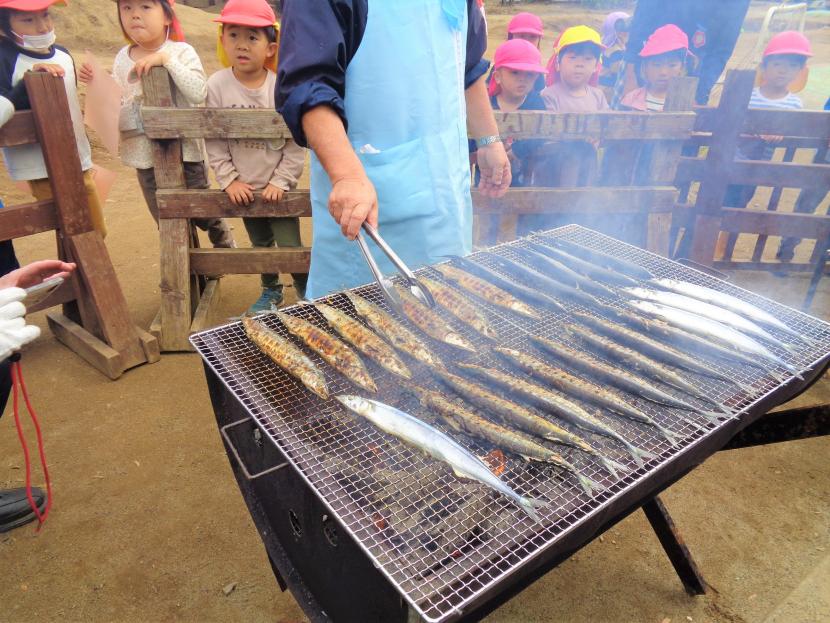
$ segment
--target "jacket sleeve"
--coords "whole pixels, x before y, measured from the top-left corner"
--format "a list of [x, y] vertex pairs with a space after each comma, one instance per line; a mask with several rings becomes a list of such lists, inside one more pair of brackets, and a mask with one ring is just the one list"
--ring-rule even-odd
[[302, 129], [302, 116], [311, 109], [323, 105], [331, 107], [340, 117], [347, 129], [344, 101], [346, 68], [356, 52], [365, 31], [367, 12], [367, 0], [284, 0], [281, 27], [278, 76], [275, 97], [276, 107], [285, 120], [297, 144], [302, 147], [307, 147], [307, 140]]
[[24, 81], [20, 80], [17, 84], [12, 84], [17, 55], [14, 48], [7, 44], [0, 44], [0, 125], [5, 125], [17, 110], [26, 110], [31, 108]]
[[282, 157], [274, 172], [269, 184], [273, 185], [287, 191], [295, 188], [302, 173], [304, 166], [306, 150], [299, 146], [292, 140], [288, 139], [283, 149]]
[[164, 65], [172, 78], [177, 88], [191, 105], [199, 105], [204, 103], [207, 93], [207, 77], [196, 51], [189, 45], [185, 44], [171, 51], [167, 61]]
[[468, 26], [466, 48], [465, 79], [465, 89], [469, 87], [488, 71], [490, 64], [483, 56], [487, 47], [487, 26], [484, 13], [477, 0], [468, 0]]
[[[205, 145], [209, 163], [213, 171], [220, 188], [223, 190], [240, 175], [233, 164], [228, 139], [209, 139], [205, 140]], [[205, 103], [207, 107], [221, 107], [222, 103], [220, 95], [217, 88], [208, 82], [206, 87], [207, 89], [207, 98]]]

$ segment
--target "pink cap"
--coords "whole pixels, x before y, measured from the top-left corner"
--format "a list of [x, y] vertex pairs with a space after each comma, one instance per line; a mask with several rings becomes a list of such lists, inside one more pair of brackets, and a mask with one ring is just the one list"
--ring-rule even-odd
[[[524, 39], [512, 39], [503, 43], [497, 48], [494, 58], [494, 69], [504, 68], [545, 74], [547, 70], [541, 63], [541, 53], [534, 45]], [[491, 96], [498, 94], [500, 89], [494, 77], [489, 82], [488, 92]]]
[[65, 0], [0, 0], [0, 8], [31, 12], [43, 10], [56, 3], [66, 4]]
[[801, 33], [796, 31], [784, 31], [771, 38], [763, 52], [763, 56], [789, 54], [809, 57], [813, 56], [809, 40]]
[[543, 21], [537, 15], [527, 12], [523, 12], [515, 15], [509, 22], [507, 30], [508, 34], [518, 34], [523, 33], [536, 35], [541, 37], [544, 33]]
[[677, 26], [673, 24], [667, 24], [655, 30], [648, 38], [639, 54], [640, 57], [644, 57], [655, 56], [678, 50], [685, 50], [689, 52], [689, 43], [687, 34]]
[[273, 10], [266, 0], [228, 0], [223, 9], [219, 17], [212, 21], [230, 25], [236, 25], [257, 28], [263, 28], [276, 25], [276, 17]]

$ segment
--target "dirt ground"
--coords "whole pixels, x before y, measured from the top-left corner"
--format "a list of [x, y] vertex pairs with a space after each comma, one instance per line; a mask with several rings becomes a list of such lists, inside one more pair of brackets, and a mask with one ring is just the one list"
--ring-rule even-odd
[[[23, 364], [30, 393], [43, 425], [55, 499], [53, 514], [39, 535], [30, 526], [0, 536], [0, 621], [301, 621], [305, 618], [291, 595], [279, 592], [258, 537], [234, 481], [217, 432], [199, 358], [193, 354], [166, 354], [159, 363], [134, 369], [115, 382], [107, 380], [51, 337], [42, 313], [32, 317], [44, 330], [42, 337], [25, 350]], [[719, 453], [662, 495], [713, 590], [703, 598], [687, 597], [642, 513], [635, 513], [490, 616], [488, 621], [651, 622], [660, 623], [693, 621], [794, 623], [830, 621], [830, 438]], [[156, 229], [142, 201], [132, 172], [96, 149], [96, 161], [119, 174], [105, 209], [110, 232], [106, 241], [136, 324], [147, 327], [158, 309], [158, 243]], [[79, 53], [88, 46], [108, 64], [120, 44], [111, 0], [83, 0], [66, 9], [81, 17], [61, 17], [58, 39]], [[808, 278], [742, 274], [732, 280], [788, 304], [800, 306]], [[22, 486], [23, 460], [9, 412], [0, 421], [0, 488]], [[242, 312], [259, 293], [255, 275], [223, 278], [221, 307], [215, 322]], [[211, 53], [215, 30], [203, 12], [184, 7], [179, 10], [190, 40], [201, 50], [209, 71], [217, 68]], [[55, 255], [53, 236], [44, 233], [15, 243], [22, 263]], [[575, 11], [535, 4], [549, 27], [576, 22]], [[817, 49], [816, 63], [827, 63], [830, 56], [830, 29], [808, 31]], [[801, 404], [829, 402], [830, 384], [826, 379], [797, 400]], [[830, 280], [823, 280], [812, 312], [830, 319]], [[28, 198], [0, 172], [0, 195], [8, 205]], [[507, 16], [494, 7], [490, 12], [492, 41], [502, 39]], [[753, 45], [752, 32], [744, 34], [736, 52], [736, 61]], [[241, 223], [234, 223], [237, 240], [247, 243]], [[602, 14], [590, 12], [585, 19], [596, 25]], [[817, 108], [819, 95], [807, 105]]]

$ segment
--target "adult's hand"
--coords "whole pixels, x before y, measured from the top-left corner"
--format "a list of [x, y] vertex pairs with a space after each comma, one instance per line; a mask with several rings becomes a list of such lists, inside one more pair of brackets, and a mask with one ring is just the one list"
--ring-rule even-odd
[[336, 181], [333, 185], [329, 198], [328, 208], [332, 216], [339, 225], [344, 236], [353, 241], [359, 232], [364, 220], [377, 229], [378, 213], [378, 203], [375, 189], [367, 176], [351, 178], [343, 178]]
[[477, 151], [478, 165], [481, 175], [479, 186], [479, 190], [488, 197], [497, 198], [503, 196], [509, 187], [511, 182], [512, 176], [510, 162], [502, 143], [498, 142], [484, 146]]
[[21, 301], [27, 296], [25, 290], [17, 287], [6, 287], [0, 293], [0, 360], [4, 360], [14, 352], [18, 351], [24, 345], [36, 339], [40, 334], [40, 330], [37, 326], [27, 325], [24, 316], [27, 310]]
[[10, 272], [0, 278], [0, 289], [9, 287], [28, 288], [38, 284], [48, 279], [56, 277], [68, 278], [77, 266], [73, 263], [68, 263], [57, 260], [41, 260], [29, 264], [25, 266]]

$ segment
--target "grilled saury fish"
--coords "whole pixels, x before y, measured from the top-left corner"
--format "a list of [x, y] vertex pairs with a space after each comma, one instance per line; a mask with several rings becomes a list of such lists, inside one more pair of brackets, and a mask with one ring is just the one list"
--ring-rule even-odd
[[433, 310], [421, 303], [408, 289], [396, 286], [400, 298], [403, 311], [409, 320], [425, 333], [435, 339], [445, 343], [470, 352], [475, 352], [475, 347], [446, 322]]
[[443, 264], [432, 267], [441, 273], [444, 277], [453, 281], [466, 291], [489, 303], [532, 319], [540, 319], [538, 313], [531, 307], [508, 292], [494, 285], [483, 279], [450, 264]]
[[496, 332], [490, 325], [486, 317], [481, 312], [480, 307], [458, 291], [436, 280], [421, 275], [419, 279], [426, 285], [436, 302], [446, 309], [462, 322], [474, 329], [479, 333], [491, 339], [496, 339], [498, 336]]

